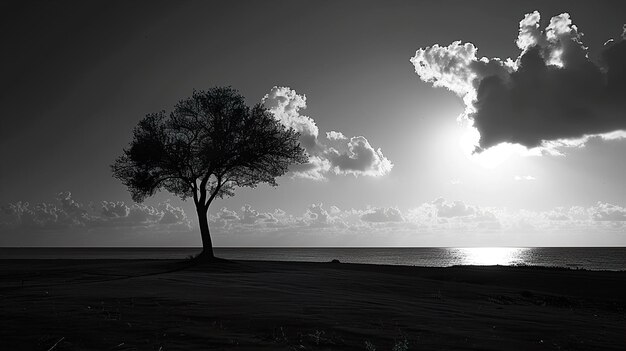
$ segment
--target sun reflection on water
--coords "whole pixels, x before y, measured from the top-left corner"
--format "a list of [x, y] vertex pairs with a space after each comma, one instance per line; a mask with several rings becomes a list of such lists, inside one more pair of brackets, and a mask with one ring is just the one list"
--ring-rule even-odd
[[523, 255], [528, 249], [526, 248], [489, 247], [481, 247], [477, 248], [461, 248], [457, 249], [462, 265], [510, 265], [524, 262]]

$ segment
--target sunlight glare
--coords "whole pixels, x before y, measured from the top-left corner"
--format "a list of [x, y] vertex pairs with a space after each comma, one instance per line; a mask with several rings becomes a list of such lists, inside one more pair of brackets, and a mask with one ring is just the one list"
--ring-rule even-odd
[[494, 169], [508, 160], [513, 156], [540, 156], [541, 152], [538, 148], [528, 149], [520, 144], [502, 143], [489, 148], [479, 153], [475, 153], [474, 151], [479, 143], [480, 137], [479, 131], [471, 125], [467, 125], [459, 140], [460, 146], [467, 158], [485, 168]]
[[463, 265], [509, 265], [523, 262], [522, 255], [526, 248], [487, 247], [481, 247], [477, 248], [459, 248]]

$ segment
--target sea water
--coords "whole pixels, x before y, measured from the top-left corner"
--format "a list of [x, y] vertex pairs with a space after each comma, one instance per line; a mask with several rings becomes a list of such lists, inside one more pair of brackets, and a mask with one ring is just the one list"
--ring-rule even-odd
[[[626, 247], [538, 247], [532, 248], [510, 247], [476, 247], [474, 248], [215, 248], [216, 256], [228, 259], [249, 260], [328, 262], [335, 259], [348, 263], [442, 267], [458, 265], [529, 265], [565, 267], [593, 270], [626, 270]], [[0, 248], [0, 259], [185, 259], [200, 252], [200, 248]]]

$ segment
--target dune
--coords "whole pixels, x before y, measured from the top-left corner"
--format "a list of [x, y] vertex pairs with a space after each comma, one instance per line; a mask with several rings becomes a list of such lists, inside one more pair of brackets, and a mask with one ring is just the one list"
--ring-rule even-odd
[[532, 267], [470, 266], [434, 268], [326, 263], [243, 261], [195, 264], [190, 261], [158, 260], [0, 260], [0, 342], [5, 350], [392, 350], [480, 349], [485, 350], [545, 350], [626, 349], [626, 272], [590, 271]]

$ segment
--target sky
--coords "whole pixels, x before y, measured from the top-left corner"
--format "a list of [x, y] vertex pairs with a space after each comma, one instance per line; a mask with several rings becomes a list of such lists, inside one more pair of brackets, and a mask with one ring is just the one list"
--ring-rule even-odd
[[619, 1], [270, 1], [185, 1], [1, 2], [0, 7], [0, 162], [0, 246], [199, 246], [200, 240], [193, 202], [162, 191], [141, 204], [133, 203], [126, 188], [111, 175], [110, 165], [131, 140], [133, 126], [147, 113], [167, 111], [194, 91], [229, 85], [240, 91], [250, 105], [261, 102], [280, 120], [299, 131], [311, 161], [278, 179], [279, 186], [237, 190], [235, 197], [215, 200], [210, 209], [210, 226], [215, 246], [626, 246], [626, 84], [626, 5]]

